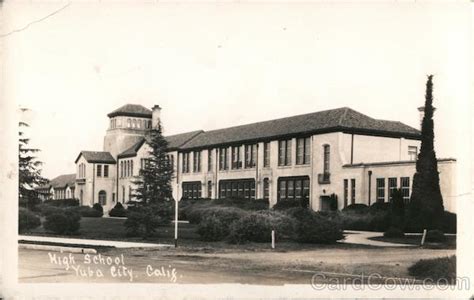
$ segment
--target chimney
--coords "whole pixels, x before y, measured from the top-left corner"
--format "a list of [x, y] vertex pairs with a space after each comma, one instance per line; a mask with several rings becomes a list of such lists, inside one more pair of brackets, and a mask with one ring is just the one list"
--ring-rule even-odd
[[152, 128], [156, 128], [160, 122], [161, 107], [158, 105], [154, 105], [152, 108]]
[[[422, 125], [425, 112], [424, 113], [425, 107], [423, 106], [419, 107], [418, 108], [420, 120], [420, 127], [421, 129], [421, 125]], [[436, 109], [434, 106], [433, 109], [433, 113], [434, 113]]]

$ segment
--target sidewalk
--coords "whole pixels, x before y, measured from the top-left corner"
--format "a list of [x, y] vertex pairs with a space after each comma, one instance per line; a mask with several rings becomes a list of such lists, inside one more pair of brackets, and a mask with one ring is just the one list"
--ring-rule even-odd
[[345, 230], [344, 233], [347, 233], [344, 240], [340, 241], [341, 243], [354, 244], [374, 246], [381, 247], [416, 247], [415, 245], [407, 244], [393, 243], [371, 240], [370, 238], [383, 236], [383, 233], [377, 232], [357, 231]]
[[133, 242], [115, 241], [101, 240], [81, 239], [67, 238], [49, 237], [39, 236], [19, 235], [19, 240], [31, 241], [36, 242], [46, 242], [64, 244], [69, 244], [89, 246], [97, 246], [121, 248], [166, 248], [173, 246], [169, 244], [163, 244], [143, 243]]

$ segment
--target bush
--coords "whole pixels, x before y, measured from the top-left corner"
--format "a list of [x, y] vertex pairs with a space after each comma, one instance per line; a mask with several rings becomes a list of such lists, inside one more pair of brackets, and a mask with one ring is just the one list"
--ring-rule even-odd
[[41, 204], [37, 206], [36, 209], [41, 215], [45, 216], [50, 215], [54, 213], [57, 213], [62, 211], [62, 208], [56, 206], [52, 206], [47, 204]]
[[109, 212], [109, 216], [112, 217], [126, 217], [127, 215], [127, 211], [119, 201]]
[[229, 241], [232, 243], [259, 242], [271, 242], [271, 231], [275, 230], [276, 238], [283, 239], [292, 237], [295, 231], [296, 221], [288, 216], [278, 212], [268, 210], [266, 211], [259, 211], [248, 214], [233, 223], [230, 227]]
[[442, 230], [447, 233], [456, 233], [457, 231], [457, 227], [456, 229], [457, 223], [457, 216], [455, 213], [447, 212], [449, 211], [444, 211], [443, 216], [443, 223], [442, 221], [443, 226]]
[[41, 221], [39, 217], [34, 213], [30, 211], [27, 209], [20, 207], [19, 210], [19, 233], [23, 233], [35, 228], [39, 227], [41, 225]]
[[364, 213], [368, 212], [369, 208], [366, 204], [357, 203], [355, 204], [351, 204], [346, 207], [341, 211], [345, 212], [349, 212]]
[[427, 232], [425, 241], [427, 242], [431, 242], [440, 243], [446, 241], [446, 237], [442, 231], [438, 230], [429, 230]]
[[124, 224], [127, 232], [127, 236], [136, 236], [140, 235], [144, 238], [148, 238], [156, 231], [156, 227], [163, 225], [168, 225], [172, 219], [174, 202], [169, 201], [169, 202], [147, 205], [140, 205], [135, 207], [128, 212], [128, 217]]
[[46, 216], [46, 220], [44, 223], [44, 228], [48, 231], [53, 232], [57, 234], [71, 234], [75, 233], [79, 230], [80, 226], [80, 221], [81, 217], [77, 211], [72, 209], [65, 209], [60, 212], [53, 213]]
[[355, 210], [344, 210], [337, 216], [339, 221], [344, 229], [349, 230], [374, 231], [379, 231], [383, 232], [388, 229], [392, 225], [391, 218], [389, 211], [384, 211], [378, 210], [371, 213], [366, 212], [364, 213], [357, 209]]
[[102, 216], [103, 214], [103, 208], [101, 204], [100, 203], [97, 203], [93, 204], [92, 208], [100, 212]]
[[80, 216], [85, 217], [91, 217], [98, 218], [103, 216], [103, 212], [100, 211], [89, 206], [81, 206], [76, 209]]
[[79, 201], [80, 200], [71, 198], [72, 199], [67, 199], [49, 200], [45, 200], [43, 203], [47, 205], [55, 206], [60, 207], [64, 207], [79, 206]]
[[213, 207], [202, 210], [201, 217], [197, 231], [203, 241], [217, 241], [222, 240], [229, 235], [230, 231], [230, 227], [232, 223], [238, 220], [249, 213], [239, 208], [227, 207]]
[[300, 208], [302, 207], [302, 202], [293, 200], [278, 200], [276, 204], [272, 207], [273, 209], [279, 211], [297, 207]]
[[451, 284], [454, 284], [456, 281], [456, 256], [452, 256], [448, 257], [439, 258], [431, 259], [424, 259], [420, 260], [408, 268], [409, 274], [419, 279], [430, 279], [435, 282], [441, 279], [446, 280]]
[[391, 227], [386, 231], [385, 231], [383, 236], [389, 238], [400, 238], [405, 236], [404, 232], [400, 229], [395, 227]]
[[306, 209], [295, 210], [292, 213], [297, 222], [297, 234], [296, 241], [303, 243], [322, 243], [320, 244], [334, 243], [343, 238], [343, 231], [339, 223], [330, 218], [325, 217], [326, 214], [322, 214]]
[[387, 211], [391, 210], [391, 203], [389, 202], [374, 202], [369, 208], [371, 212], [382, 210], [380, 211]]
[[330, 195], [330, 209], [331, 211], [335, 211], [338, 210], [338, 199], [337, 195], [333, 193], [333, 194]]

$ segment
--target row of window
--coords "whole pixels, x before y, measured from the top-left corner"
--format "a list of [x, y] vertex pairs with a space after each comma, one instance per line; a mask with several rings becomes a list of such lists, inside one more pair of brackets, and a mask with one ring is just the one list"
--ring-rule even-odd
[[131, 160], [124, 160], [120, 162], [120, 178], [124, 178], [131, 177], [133, 176], [134, 172], [133, 173], [134, 167], [133, 160], [129, 159]]
[[[385, 202], [386, 200], [385, 190], [386, 182], [386, 178], [376, 178], [376, 198], [377, 202]], [[400, 187], [405, 203], [408, 203], [410, 196], [410, 177], [400, 177]], [[398, 178], [394, 177], [390, 177], [392, 178], [388, 178], [388, 198], [390, 202], [392, 200], [393, 192], [399, 187], [397, 182]]]
[[75, 197], [73, 197], [74, 191], [73, 193], [74, 189], [70, 190], [64, 189], [55, 189], [54, 192], [54, 199], [70, 199]]
[[[254, 168], [257, 163], [257, 144], [246, 144], [248, 145], [232, 146], [231, 148], [225, 147], [217, 149], [218, 153], [218, 164], [219, 170], [239, 169], [246, 168]], [[296, 165], [304, 165], [310, 163], [311, 155], [311, 137], [296, 139]], [[190, 173], [192, 167], [192, 172], [201, 172], [201, 151], [194, 151], [192, 154], [192, 166], [191, 164], [191, 152], [182, 153], [182, 173]], [[292, 139], [280, 140], [278, 143], [278, 166], [288, 166], [292, 165]], [[270, 167], [270, 142], [265, 142], [264, 147], [263, 167]], [[324, 145], [323, 149], [324, 157], [324, 171], [329, 173], [329, 161], [330, 149], [329, 145]], [[207, 168], [209, 173], [213, 171], [213, 154], [212, 150], [208, 150], [208, 164]], [[230, 166], [229, 164], [230, 157]]]
[[147, 129], [151, 128], [151, 120], [142, 119], [130, 118], [127, 119], [125, 124], [122, 127], [121, 120], [123, 119], [112, 118], [110, 121], [110, 128], [112, 129], [124, 127], [128, 128], [139, 129]]
[[97, 165], [96, 174], [97, 177], [105, 177], [105, 178], [109, 177], [109, 166], [107, 165], [99, 165], [101, 164]]

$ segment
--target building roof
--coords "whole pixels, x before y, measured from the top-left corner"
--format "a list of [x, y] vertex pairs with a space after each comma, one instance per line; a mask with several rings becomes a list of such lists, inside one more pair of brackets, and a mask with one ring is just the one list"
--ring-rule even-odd
[[48, 190], [52, 187], [56, 189], [59, 188], [64, 188], [67, 186], [72, 187], [76, 186], [75, 185], [76, 174], [64, 174], [56, 177], [51, 180], [46, 184], [40, 186], [35, 189], [38, 190], [43, 190], [48, 189]]
[[[168, 136], [165, 137], [168, 143], [168, 150], [176, 150], [190, 140], [198, 135], [204, 131], [200, 130], [199, 131], [195, 131], [184, 133]], [[119, 154], [118, 153], [118, 158], [134, 157], [144, 143], [146, 139], [142, 138], [141, 140], [136, 143], [131, 147]]]
[[342, 132], [394, 137], [402, 137], [412, 139], [421, 139], [421, 131], [397, 121], [391, 121], [375, 119], [365, 115], [347, 107], [334, 109], [295, 116], [262, 122], [203, 132], [180, 147], [180, 149], [206, 148], [212, 146], [226, 145], [239, 142], [252, 142], [293, 136], [298, 135], [323, 133], [343, 131]]
[[66, 185], [71, 187], [75, 185], [76, 174], [63, 174], [52, 179], [48, 184], [54, 188], [62, 188], [66, 187]]
[[77, 163], [82, 154], [88, 163], [100, 163], [115, 164], [116, 162], [112, 155], [108, 152], [100, 151], [81, 151], [77, 158], [76, 157], [75, 163]]
[[151, 118], [152, 116], [152, 111], [149, 109], [141, 105], [137, 104], [127, 104], [115, 110], [108, 114], [108, 117], [111, 118], [117, 116], [125, 116], [138, 117]]

